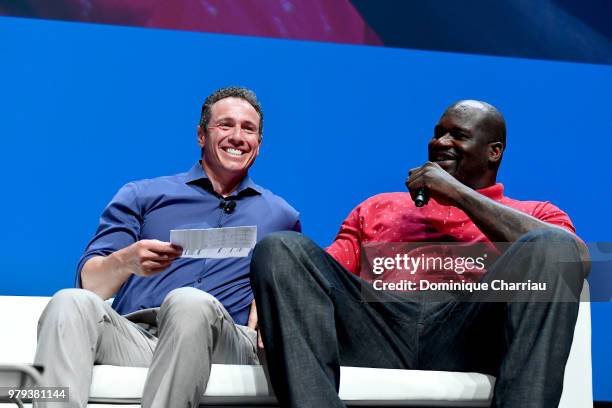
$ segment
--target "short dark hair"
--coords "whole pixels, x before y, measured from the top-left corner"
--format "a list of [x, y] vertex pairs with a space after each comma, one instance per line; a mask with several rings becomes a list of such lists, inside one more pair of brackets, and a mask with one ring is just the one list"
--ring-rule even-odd
[[220, 100], [230, 97], [240, 98], [252, 105], [259, 115], [260, 119], [259, 124], [259, 134], [261, 137], [263, 130], [263, 122], [264, 118], [263, 111], [255, 93], [250, 89], [242, 87], [224, 87], [215, 91], [206, 98], [202, 106], [200, 122], [199, 123], [203, 130], [206, 132], [211, 116], [212, 105]]

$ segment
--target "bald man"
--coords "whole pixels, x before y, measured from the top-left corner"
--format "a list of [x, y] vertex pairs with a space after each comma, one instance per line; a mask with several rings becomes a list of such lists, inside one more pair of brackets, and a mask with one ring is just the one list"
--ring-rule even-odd
[[[505, 122], [499, 111], [488, 103], [465, 99], [450, 106], [437, 123], [428, 146], [429, 161], [419, 167], [411, 169], [406, 184], [410, 192], [386, 193], [371, 197], [356, 207], [345, 220], [334, 242], [325, 251], [299, 233], [276, 233], [261, 241], [255, 249], [251, 266], [251, 276], [272, 383], [282, 407], [344, 407], [338, 396], [340, 365], [384, 368], [482, 372], [497, 377], [492, 405], [496, 407], [552, 407], [558, 405], [561, 396], [565, 364], [569, 353], [578, 310], [577, 301], [587, 269], [587, 251], [566, 214], [550, 202], [520, 201], [503, 196], [503, 186], [496, 179], [506, 144]], [[506, 249], [494, 250], [486, 267], [463, 273], [457, 268], [444, 276], [437, 270], [422, 268], [413, 274], [405, 274], [414, 282], [434, 279], [494, 286], [500, 282], [543, 284], [546, 290], [538, 292], [527, 285], [526, 289], [499, 294], [484, 290], [476, 296], [461, 291], [440, 293], [410, 290], [400, 293], [383, 290], [369, 279], [364, 247], [385, 242], [432, 243], [421, 253], [424, 258], [435, 253], [435, 243], [464, 243], [493, 248], [505, 245]], [[414, 200], [419, 192], [425, 192], [425, 205], [417, 207]]]

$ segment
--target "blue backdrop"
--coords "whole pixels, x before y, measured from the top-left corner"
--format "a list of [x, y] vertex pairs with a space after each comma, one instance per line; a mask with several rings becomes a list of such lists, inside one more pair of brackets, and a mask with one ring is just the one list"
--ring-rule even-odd
[[[612, 192], [608, 153], [612, 128], [611, 115], [612, 67], [608, 66], [354, 46], [56, 22], [0, 17], [0, 133], [3, 147], [1, 165], [3, 191], [0, 211], [4, 216], [0, 246], [5, 249], [0, 295], [48, 295], [73, 283], [75, 263], [96, 228], [100, 212], [119, 187], [127, 181], [185, 171], [199, 158], [195, 130], [203, 97], [218, 87], [234, 84], [254, 88], [263, 103], [266, 116], [263, 148], [252, 172], [255, 180], [285, 198], [302, 213], [304, 232], [326, 246], [351, 208], [370, 195], [386, 191], [402, 191], [406, 171], [426, 160], [426, 145], [436, 121], [446, 106], [460, 98], [484, 99], [500, 108], [508, 123], [508, 146], [500, 176], [510, 197], [551, 201], [571, 214], [580, 235], [587, 241], [610, 241]], [[612, 364], [609, 302], [593, 304], [593, 354], [595, 399], [612, 401], [612, 379], [607, 371]]]

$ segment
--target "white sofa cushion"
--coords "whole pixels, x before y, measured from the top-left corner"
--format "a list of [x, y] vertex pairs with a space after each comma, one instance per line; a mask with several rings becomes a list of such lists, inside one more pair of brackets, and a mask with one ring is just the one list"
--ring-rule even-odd
[[[389, 401], [411, 401], [415, 404], [438, 405], [434, 402], [470, 402], [474, 405], [486, 406], [493, 393], [494, 378], [482, 374], [409, 370], [396, 370], [350, 367], [341, 367], [340, 397], [347, 401]], [[0, 364], [32, 364], [36, 347], [36, 332], [38, 318], [50, 298], [42, 297], [0, 296], [0, 326], [2, 330], [0, 337]], [[586, 406], [592, 402], [590, 348], [590, 308], [588, 302], [583, 302], [581, 306], [572, 349], [567, 366], [561, 407]], [[261, 366], [214, 365], [205, 396], [211, 398], [244, 397], [244, 400], [262, 398], [270, 399], [271, 391]], [[146, 378], [147, 368], [123, 367], [102, 365], [93, 367], [93, 379], [90, 394], [93, 400], [101, 401], [110, 400], [136, 401], [140, 398]], [[585, 292], [588, 300], [588, 286], [585, 284]]]
[[[486, 402], [490, 400], [495, 379], [484, 374], [409, 370], [400, 370], [354, 367], [341, 367], [340, 395], [343, 400], [351, 401], [382, 400], [431, 400], [454, 401], [475, 401]], [[209, 383], [204, 395], [217, 397], [230, 396], [270, 396], [271, 394], [262, 366], [246, 366], [213, 364]], [[146, 368], [121, 367], [101, 365], [94, 367], [92, 387], [90, 393], [91, 398], [96, 400], [119, 399], [131, 400], [141, 398], [147, 372]]]

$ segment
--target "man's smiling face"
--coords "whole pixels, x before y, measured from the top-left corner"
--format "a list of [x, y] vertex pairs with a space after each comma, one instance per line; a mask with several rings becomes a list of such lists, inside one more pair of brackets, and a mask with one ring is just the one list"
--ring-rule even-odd
[[429, 161], [438, 163], [442, 168], [462, 183], [474, 189], [482, 188], [487, 186], [491, 177], [491, 168], [489, 159], [490, 149], [489, 136], [481, 124], [486, 112], [477, 105], [466, 103], [462, 103], [448, 109], [436, 124], [433, 136], [428, 145], [428, 151]]
[[242, 98], [230, 97], [219, 100], [211, 106], [211, 115], [207, 129], [198, 128], [198, 141], [204, 152], [203, 159], [207, 167], [219, 175], [245, 175], [258, 155], [261, 142], [261, 136], [259, 127], [260, 119], [259, 114], [251, 104]]

